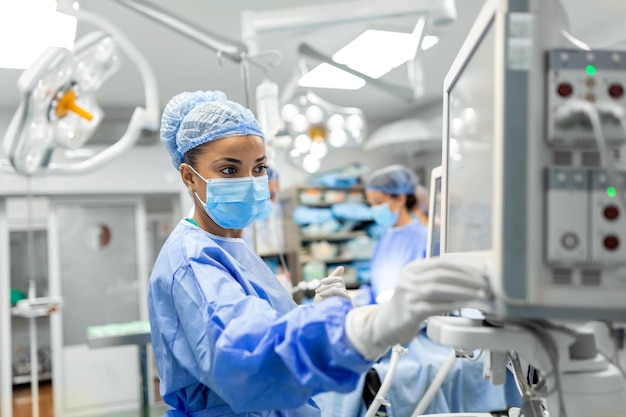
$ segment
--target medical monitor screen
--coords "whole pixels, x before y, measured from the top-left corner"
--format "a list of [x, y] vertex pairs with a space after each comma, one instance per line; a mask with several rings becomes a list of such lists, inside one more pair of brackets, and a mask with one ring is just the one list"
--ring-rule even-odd
[[447, 213], [446, 252], [453, 253], [488, 250], [492, 248], [493, 179], [494, 102], [494, 31], [492, 22], [481, 38], [453, 83], [448, 90], [448, 130]]

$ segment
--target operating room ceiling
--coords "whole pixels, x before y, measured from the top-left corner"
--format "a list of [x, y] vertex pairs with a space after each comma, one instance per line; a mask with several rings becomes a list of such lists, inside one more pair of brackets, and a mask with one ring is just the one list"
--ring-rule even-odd
[[[239, 65], [225, 58], [219, 59], [213, 51], [111, 0], [79, 0], [82, 8], [98, 14], [115, 24], [143, 53], [155, 72], [158, 84], [161, 107], [177, 92], [218, 89], [225, 91], [230, 98], [241, 102], [245, 101], [244, 86]], [[458, 19], [453, 23], [443, 26], [429, 26], [427, 34], [439, 35], [440, 43], [420, 55], [423, 64], [424, 92], [419, 98], [410, 102], [369, 85], [355, 91], [316, 89], [316, 93], [324, 99], [337, 105], [361, 107], [364, 111], [368, 122], [377, 125], [407, 117], [440, 110], [442, 83], [448, 68], [485, 0], [456, 0]], [[300, 44], [306, 43], [329, 56], [366, 29], [383, 29], [410, 32], [416, 23], [417, 15], [301, 28], [259, 35], [260, 50], [279, 50], [283, 56], [281, 65], [268, 71], [267, 76], [285, 90], [296, 74], [299, 63], [297, 49]], [[231, 39], [242, 41], [241, 14], [244, 10], [264, 11], [339, 2], [335, 0], [266, 0], [261, 1], [241, 0], [218, 1], [212, 0], [149, 0], [154, 4], [203, 28]], [[605, 46], [624, 41], [623, 23], [626, 17], [626, 0], [562, 0], [571, 20], [571, 32], [577, 37], [593, 46]], [[128, 62], [122, 70], [104, 85], [98, 95], [103, 108], [111, 114], [120, 114], [143, 103], [143, 89], [137, 71]], [[20, 71], [0, 69], [0, 110], [11, 111], [17, 107], [19, 98], [16, 84]], [[382, 78], [384, 81], [409, 88], [407, 65], [402, 65]], [[263, 78], [263, 72], [252, 65], [250, 72], [252, 91]], [[92, 29], [79, 24], [78, 36]], [[311, 68], [318, 63], [307, 57], [304, 62]]]

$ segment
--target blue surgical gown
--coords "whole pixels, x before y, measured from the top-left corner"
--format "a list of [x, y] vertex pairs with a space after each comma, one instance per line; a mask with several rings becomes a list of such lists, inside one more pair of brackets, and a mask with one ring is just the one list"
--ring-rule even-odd
[[167, 239], [154, 265], [149, 286], [149, 312], [154, 353], [161, 384], [160, 391], [164, 401], [173, 408], [165, 415], [203, 417], [232, 416], [282, 417], [319, 416], [321, 411], [310, 397], [324, 391], [348, 392], [356, 387], [361, 374], [371, 366], [348, 342], [344, 330], [344, 319], [351, 307], [347, 301], [335, 296], [315, 306], [297, 306], [259, 256], [241, 239], [219, 237], [206, 232], [183, 219]]
[[[446, 378], [427, 408], [424, 414], [468, 413], [487, 412], [506, 409], [510, 406], [520, 406], [520, 399], [512, 375], [508, 378], [505, 386], [494, 385], [487, 379], [483, 379], [483, 360], [473, 361], [457, 358]], [[385, 409], [389, 417], [406, 417], [410, 416], [433, 380], [443, 363], [447, 360], [451, 348], [439, 345], [431, 340], [424, 329], [406, 346], [408, 352], [400, 357], [393, 382], [386, 398], [389, 402]], [[364, 377], [359, 387], [351, 393], [341, 394], [329, 392], [320, 394], [314, 398], [324, 412], [324, 417], [363, 417], [367, 410], [362, 399]], [[390, 352], [373, 366], [382, 381], [390, 370]]]
[[379, 239], [374, 249], [370, 263], [371, 277], [371, 286], [374, 298], [383, 293], [395, 289], [400, 270], [411, 261], [424, 258], [427, 241], [427, 228], [417, 220], [412, 220], [411, 222], [403, 226], [389, 228]]

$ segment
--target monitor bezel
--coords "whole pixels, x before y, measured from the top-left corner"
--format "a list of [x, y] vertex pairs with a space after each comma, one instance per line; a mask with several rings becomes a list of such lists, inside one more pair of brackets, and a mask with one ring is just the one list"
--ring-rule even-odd
[[[481, 266], [492, 279], [492, 291], [498, 295], [497, 299], [485, 302], [468, 303], [467, 307], [477, 308], [485, 312], [508, 315], [505, 311], [513, 304], [525, 304], [529, 293], [525, 282], [521, 282], [518, 288], [506, 288], [508, 281], [502, 279], [504, 271], [508, 266], [503, 258], [505, 251], [501, 245], [504, 231], [501, 226], [503, 218], [504, 182], [502, 176], [494, 175], [493, 181], [492, 240], [491, 249], [487, 250], [459, 252], [449, 252], [448, 233], [449, 206], [448, 202], [449, 138], [450, 95], [458, 80], [480, 46], [483, 39], [490, 31], [494, 31], [494, 66], [493, 71], [494, 81], [493, 148], [492, 161], [494, 173], [503, 171], [503, 138], [506, 98], [505, 94], [506, 66], [506, 30], [509, 1], [488, 0], [484, 5], [444, 80], [443, 93], [442, 162], [441, 216], [440, 237], [440, 257], [473, 263]], [[518, 276], [525, 275], [525, 264], [520, 268], [516, 265]]]
[[[441, 181], [441, 186], [443, 186], [442, 173], [442, 166], [441, 165], [432, 169], [430, 179], [428, 222], [427, 241], [426, 258], [432, 258], [432, 240], [434, 235], [435, 221], [436, 213], [435, 213], [437, 193], [437, 181]], [[439, 211], [441, 212], [442, 204], [439, 204]], [[439, 232], [441, 234], [441, 228]], [[441, 236], [440, 237], [440, 243], [441, 241]]]
[[[494, 244], [497, 238], [498, 211], [494, 206], [492, 225], [492, 249], [486, 251], [456, 252], [452, 253], [448, 251], [448, 182], [449, 162], [448, 158], [449, 150], [449, 132], [450, 94], [463, 71], [470, 61], [489, 30], [504, 31], [503, 23], [499, 17], [502, 16], [502, 2], [495, 0], [488, 0], [481, 10], [472, 28], [450, 68], [444, 80], [443, 97], [442, 155], [442, 170], [440, 248], [440, 256], [464, 256], [465, 253], [491, 260], [495, 258], [493, 252], [498, 247]], [[494, 76], [500, 76], [498, 63], [504, 59], [501, 52], [503, 48], [498, 43], [502, 37], [496, 32], [494, 50]], [[502, 97], [503, 93], [496, 88], [494, 100], [494, 119], [496, 124], [499, 120], [497, 112], [502, 112], [503, 102]], [[495, 156], [498, 150], [499, 141], [497, 137], [499, 131], [498, 126], [494, 126], [494, 155], [493, 164], [497, 163]], [[498, 193], [495, 191], [499, 189], [498, 179], [494, 178], [494, 190], [495, 194], [494, 205], [498, 204]]]

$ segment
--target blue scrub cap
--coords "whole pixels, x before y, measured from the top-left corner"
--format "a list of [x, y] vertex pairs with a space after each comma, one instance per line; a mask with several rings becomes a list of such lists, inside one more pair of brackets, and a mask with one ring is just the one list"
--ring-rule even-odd
[[419, 183], [418, 176], [408, 168], [402, 165], [392, 165], [373, 172], [368, 178], [366, 182], [366, 189], [380, 191], [386, 194], [394, 195], [401, 194], [414, 194]]
[[228, 100], [225, 94], [220, 91], [198, 91], [180, 93], [169, 100], [164, 109], [161, 121], [160, 138], [170, 155], [174, 166], [178, 168], [184, 161], [183, 155], [191, 149], [208, 142], [227, 137], [253, 135], [258, 136], [265, 139], [260, 125], [250, 110], [235, 102]]

